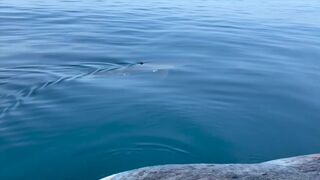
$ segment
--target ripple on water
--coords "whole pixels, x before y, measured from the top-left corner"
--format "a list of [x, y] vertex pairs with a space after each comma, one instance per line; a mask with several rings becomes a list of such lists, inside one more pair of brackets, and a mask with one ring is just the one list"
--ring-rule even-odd
[[86, 63], [74, 65], [57, 65], [53, 66], [45, 65], [36, 65], [20, 66], [0, 69], [1, 89], [2, 104], [0, 117], [2, 117], [11, 110], [15, 109], [25, 100], [29, 98], [36, 93], [41, 90], [50, 86], [54, 86], [61, 83], [66, 81], [75, 80], [79, 78], [88, 76], [93, 75], [100, 72], [106, 72], [133, 65], [133, 64], [122, 65], [120, 64], [103, 63], [99, 63], [89, 62], [91, 63]]

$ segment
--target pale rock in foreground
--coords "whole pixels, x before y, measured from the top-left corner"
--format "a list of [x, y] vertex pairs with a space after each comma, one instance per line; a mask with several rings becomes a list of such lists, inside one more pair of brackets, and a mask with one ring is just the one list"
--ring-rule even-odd
[[252, 180], [267, 180], [271, 179], [294, 180], [320, 180], [320, 154], [314, 154], [310, 155], [300, 156], [281, 159], [255, 164], [196, 164], [174, 165], [167, 165], [147, 167], [115, 174], [104, 178], [101, 180], [178, 180], [192, 180], [196, 179], [207, 180], [227, 180], [231, 179]]

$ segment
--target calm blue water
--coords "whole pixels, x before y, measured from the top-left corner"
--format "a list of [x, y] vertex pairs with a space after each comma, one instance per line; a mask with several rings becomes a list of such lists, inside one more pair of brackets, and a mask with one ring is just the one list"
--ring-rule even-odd
[[148, 1], [116, 0], [107, 1], [57, 0], [44, 1], [36, 0], [0, 0], [0, 179], [96, 179], [118, 172], [144, 166], [177, 163], [249, 163], [296, 155], [320, 152], [320, 3], [316, 0], [272, 0], [268, 1], [246, 0], [152, 0]]

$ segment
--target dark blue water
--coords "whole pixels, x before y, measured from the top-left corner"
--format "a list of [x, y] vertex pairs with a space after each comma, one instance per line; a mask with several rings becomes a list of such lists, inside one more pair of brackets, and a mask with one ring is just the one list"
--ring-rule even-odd
[[121, 0], [104, 1], [60, 0], [41, 1], [33, 0], [0, 0], [0, 179], [96, 179], [118, 172], [144, 166], [177, 163], [249, 163], [296, 155], [319, 152], [320, 144], [320, 2], [316, 0], [273, 0], [269, 1], [239, 0], [157, 0], [143, 1]]

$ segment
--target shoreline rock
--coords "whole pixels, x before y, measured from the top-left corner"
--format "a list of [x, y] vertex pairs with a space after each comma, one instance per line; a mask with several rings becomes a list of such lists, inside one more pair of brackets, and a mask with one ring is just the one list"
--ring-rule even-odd
[[207, 180], [227, 180], [231, 179], [260, 180], [278, 179], [287, 180], [320, 180], [320, 154], [313, 154], [309, 155], [299, 156], [280, 159], [254, 164], [192, 164], [170, 165], [166, 165], [146, 167], [120, 173], [105, 177], [101, 180], [154, 180], [152, 179], [161, 180], [192, 180], [196, 179]]

